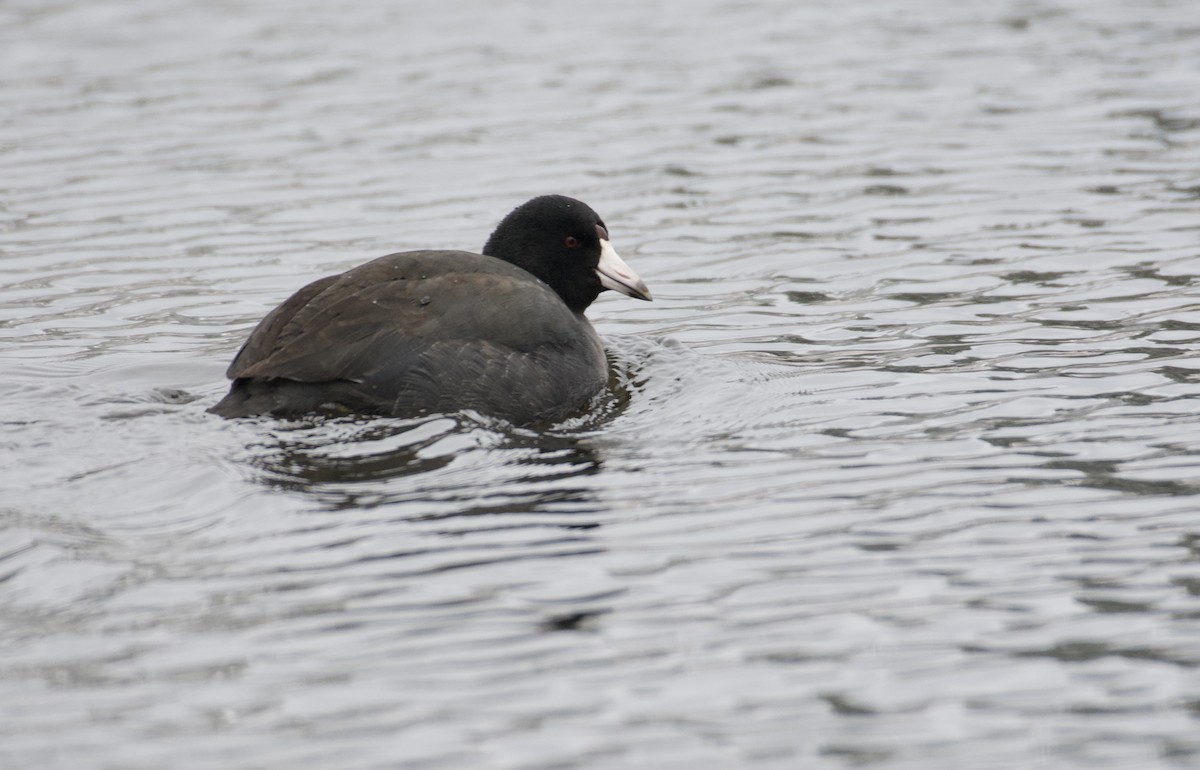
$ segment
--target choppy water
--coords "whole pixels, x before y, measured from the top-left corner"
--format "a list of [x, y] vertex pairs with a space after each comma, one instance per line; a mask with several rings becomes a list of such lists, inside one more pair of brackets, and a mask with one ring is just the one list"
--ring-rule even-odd
[[[814, 2], [241, 3], [8, 1], [0, 9], [0, 757], [4, 768], [1075, 768], [1167, 768], [1200, 766], [1200, 20], [1192, 1]], [[614, 351], [615, 391], [592, 417], [537, 434], [466, 416], [293, 423], [221, 421], [202, 412], [223, 393], [222, 371], [252, 323], [306, 280], [406, 247], [478, 248], [503, 212], [545, 191], [577, 195], [601, 211], [621, 252], [654, 290], [653, 305], [607, 296], [590, 313]]]

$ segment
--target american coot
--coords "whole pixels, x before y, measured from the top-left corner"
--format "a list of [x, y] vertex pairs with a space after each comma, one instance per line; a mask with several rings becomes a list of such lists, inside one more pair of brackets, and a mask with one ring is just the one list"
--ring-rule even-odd
[[360, 412], [401, 416], [473, 409], [521, 424], [561, 418], [587, 403], [607, 382], [607, 362], [600, 339], [582, 313], [605, 288], [636, 298], [651, 300], [649, 289], [612, 248], [605, 224], [588, 205], [565, 196], [542, 196], [519, 206], [501, 221], [479, 254], [460, 251], [411, 251], [384, 256], [340, 274], [322, 278], [301, 289], [261, 320], [228, 368], [231, 391], [208, 411], [228, 418], [264, 414], [291, 416], [312, 412]]

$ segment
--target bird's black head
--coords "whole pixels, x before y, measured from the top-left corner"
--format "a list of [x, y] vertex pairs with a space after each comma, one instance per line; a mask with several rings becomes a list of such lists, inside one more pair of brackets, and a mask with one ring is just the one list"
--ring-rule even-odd
[[501, 221], [484, 246], [483, 253], [507, 261], [528, 271], [554, 289], [573, 312], [582, 313], [606, 287], [639, 299], [651, 300], [651, 295], [644, 283], [621, 259], [611, 245], [606, 227], [598, 215], [585, 203], [565, 196], [549, 195], [535, 198], [516, 208]]

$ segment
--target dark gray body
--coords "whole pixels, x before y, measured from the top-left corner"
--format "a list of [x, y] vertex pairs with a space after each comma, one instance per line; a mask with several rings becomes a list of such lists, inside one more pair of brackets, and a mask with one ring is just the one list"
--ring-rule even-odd
[[497, 258], [460, 251], [414, 251], [389, 255], [305, 286], [261, 321], [226, 371], [234, 382], [229, 394], [209, 411], [227, 418], [269, 413], [282, 416], [317, 411], [352, 411], [401, 416], [472, 409], [521, 423], [561, 418], [581, 407], [607, 384], [607, 363], [602, 343], [584, 315], [571, 311], [553, 289], [525, 270]]

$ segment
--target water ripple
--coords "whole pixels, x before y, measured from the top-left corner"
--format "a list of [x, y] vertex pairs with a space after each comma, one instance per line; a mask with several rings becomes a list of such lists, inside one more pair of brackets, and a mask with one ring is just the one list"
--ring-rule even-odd
[[[555, 16], [544, 6], [255, 5], [230, 13], [186, 3], [55, 4], [17, 0], [0, 8], [3, 194], [0, 198], [0, 639], [0, 765], [18, 767], [624, 767], [1183, 768], [1200, 758], [1198, 458], [1200, 121], [1192, 62], [1200, 30], [1189, 2], [1016, 4], [614, 3]], [[222, 369], [252, 324], [302, 282], [392, 251], [428, 246], [477, 249], [496, 219], [521, 199], [547, 191], [578, 195], [602, 211], [622, 252], [654, 288], [654, 304], [604, 297], [589, 313], [611, 348], [613, 387], [584, 416], [532, 432], [471, 414], [399, 420], [222, 421], [202, 413], [222, 392]]]

